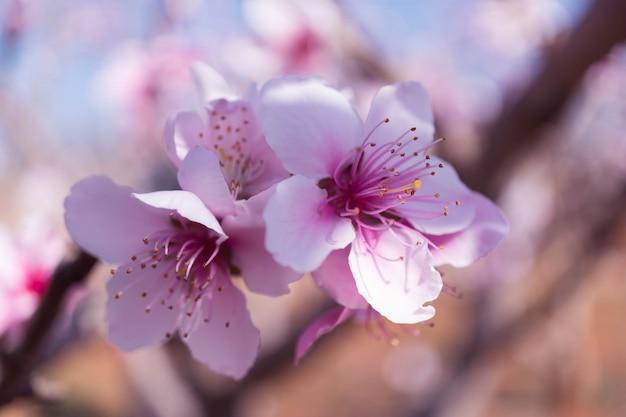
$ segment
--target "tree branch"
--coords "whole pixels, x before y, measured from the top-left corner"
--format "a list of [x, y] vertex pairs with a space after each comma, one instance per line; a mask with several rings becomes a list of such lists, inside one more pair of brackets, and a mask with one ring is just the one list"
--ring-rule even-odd
[[24, 336], [19, 346], [11, 353], [3, 357], [2, 367], [2, 381], [0, 381], [0, 406], [8, 403], [23, 392], [28, 390], [26, 379], [32, 371], [35, 365], [42, 346], [62, 307], [67, 293], [73, 285], [83, 282], [95, 264], [97, 259], [85, 252], [80, 252], [74, 260], [61, 263], [52, 275], [49, 285], [38, 307], [27, 326]]

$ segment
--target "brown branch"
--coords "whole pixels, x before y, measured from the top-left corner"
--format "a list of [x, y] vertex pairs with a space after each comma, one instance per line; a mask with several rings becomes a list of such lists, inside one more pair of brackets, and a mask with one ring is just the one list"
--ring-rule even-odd
[[626, 41], [626, 0], [595, 0], [587, 13], [565, 42], [555, 47], [547, 53], [545, 63], [542, 69], [514, 104], [502, 113], [486, 134], [484, 152], [472, 170], [462, 175], [470, 187], [493, 197], [496, 193], [500, 180], [499, 175], [510, 163], [514, 157], [537, 143], [541, 138], [539, 131], [548, 123], [555, 120], [566, 105], [587, 70], [592, 64], [601, 59], [616, 45]]
[[24, 336], [19, 346], [10, 354], [4, 356], [2, 366], [2, 381], [0, 381], [0, 406], [8, 403], [21, 393], [28, 390], [27, 379], [35, 365], [42, 346], [52, 327], [56, 318], [61, 310], [67, 293], [73, 285], [83, 282], [95, 264], [97, 259], [84, 252], [80, 252], [74, 260], [62, 263], [58, 266], [51, 278], [50, 283], [38, 307], [27, 326]]

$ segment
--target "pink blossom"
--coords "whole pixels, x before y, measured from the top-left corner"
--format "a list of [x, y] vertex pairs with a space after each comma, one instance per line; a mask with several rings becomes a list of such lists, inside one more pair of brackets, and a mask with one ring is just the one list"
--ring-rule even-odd
[[0, 265], [0, 336], [9, 331], [19, 331], [21, 326], [34, 312], [47, 287], [54, 269], [62, 257], [64, 245], [61, 237], [36, 222], [19, 229], [19, 235], [4, 227], [0, 227], [0, 251], [2, 258]]
[[293, 176], [279, 183], [264, 212], [267, 228], [266, 246], [278, 262], [301, 272], [310, 272], [317, 283], [342, 305], [351, 309], [371, 308], [394, 323], [417, 323], [430, 319], [435, 311], [428, 303], [438, 297], [443, 285], [441, 277], [435, 266], [447, 263], [457, 266], [468, 265], [492, 250], [507, 231], [506, 221], [497, 207], [483, 196], [471, 191], [461, 182], [453, 168], [438, 158], [428, 154], [429, 147], [443, 139], [432, 141], [434, 132], [432, 111], [426, 91], [416, 82], [405, 82], [382, 88], [373, 100], [368, 117], [364, 123], [344, 96], [321, 79], [312, 77], [286, 77], [267, 82], [261, 93], [263, 127], [269, 144]]
[[182, 188], [206, 197], [202, 199], [211, 205], [207, 206], [218, 216], [234, 213], [236, 200], [246, 199], [265, 190], [288, 175], [263, 136], [258, 116], [258, 92], [256, 86], [251, 87], [244, 98], [238, 98], [221, 76], [208, 66], [197, 63], [194, 69], [203, 97], [207, 102], [202, 116], [194, 112], [181, 112], [167, 122], [165, 134], [165, 146], [168, 156], [174, 165], [179, 168], [178, 178]]
[[[225, 232], [228, 221], [224, 220], [224, 227], [195, 194], [187, 191], [164, 191], [142, 194], [133, 193], [131, 188], [117, 185], [105, 177], [90, 177], [75, 184], [65, 203], [67, 228], [77, 243], [87, 251], [118, 267], [111, 270], [112, 276], [106, 285], [109, 298], [107, 305], [108, 340], [123, 350], [130, 350], [165, 342], [178, 332], [195, 358], [216, 372], [236, 378], [244, 376], [256, 358], [260, 341], [259, 331], [251, 321], [243, 293], [232, 283], [231, 271], [239, 271], [245, 279], [249, 274], [249, 259], [263, 258], [264, 248], [257, 249], [253, 243], [263, 239], [254, 236], [255, 228], [245, 231], [251, 236], [246, 245], [237, 241], [250, 218], [243, 212], [238, 228], [232, 226], [234, 243]], [[271, 278], [273, 270], [264, 271]]]

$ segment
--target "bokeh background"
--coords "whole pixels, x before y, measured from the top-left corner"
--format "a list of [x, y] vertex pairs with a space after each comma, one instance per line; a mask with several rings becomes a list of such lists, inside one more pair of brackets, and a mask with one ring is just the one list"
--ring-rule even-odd
[[[249, 294], [249, 306], [264, 338], [260, 359], [247, 378], [238, 382], [214, 375], [191, 359], [180, 342], [123, 354], [103, 339], [106, 265], [97, 264], [90, 274], [68, 291], [51, 330], [28, 365], [31, 372], [16, 397], [0, 392], [0, 416], [234, 416], [238, 417], [405, 416], [587, 416], [626, 416], [626, 75], [626, 3], [622, 0], [236, 0], [0, 0], [0, 280], [27, 279], [22, 293], [0, 294], [2, 378], [19, 359], [27, 324], [57, 263], [77, 256], [63, 225], [63, 200], [74, 182], [91, 174], [107, 174], [117, 182], [145, 191], [177, 188], [174, 172], [163, 154], [161, 135], [168, 116], [202, 106], [188, 68], [197, 59], [212, 65], [238, 89], [288, 73], [314, 73], [325, 77], [352, 97], [365, 116], [371, 98], [380, 86], [402, 80], [420, 80], [432, 96], [438, 135], [448, 138], [434, 150], [455, 165], [465, 182], [496, 200], [509, 219], [511, 232], [497, 250], [468, 269], [441, 268], [449, 282], [456, 285], [459, 296], [444, 294], [434, 303], [438, 315], [416, 335], [388, 325], [392, 338], [381, 337], [381, 330], [353, 320], [321, 339], [298, 366], [292, 363], [294, 341], [304, 326], [333, 304], [306, 278], [293, 285], [291, 295], [276, 299]], [[5, 330], [2, 315], [16, 317], [19, 324]]]

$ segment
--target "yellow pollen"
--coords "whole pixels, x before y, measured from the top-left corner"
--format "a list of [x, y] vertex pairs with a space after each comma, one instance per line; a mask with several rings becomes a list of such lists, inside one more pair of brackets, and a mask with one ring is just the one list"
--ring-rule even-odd
[[440, 245], [439, 248], [439, 249], [443, 249], [442, 250], [446, 247], [444, 245]]

